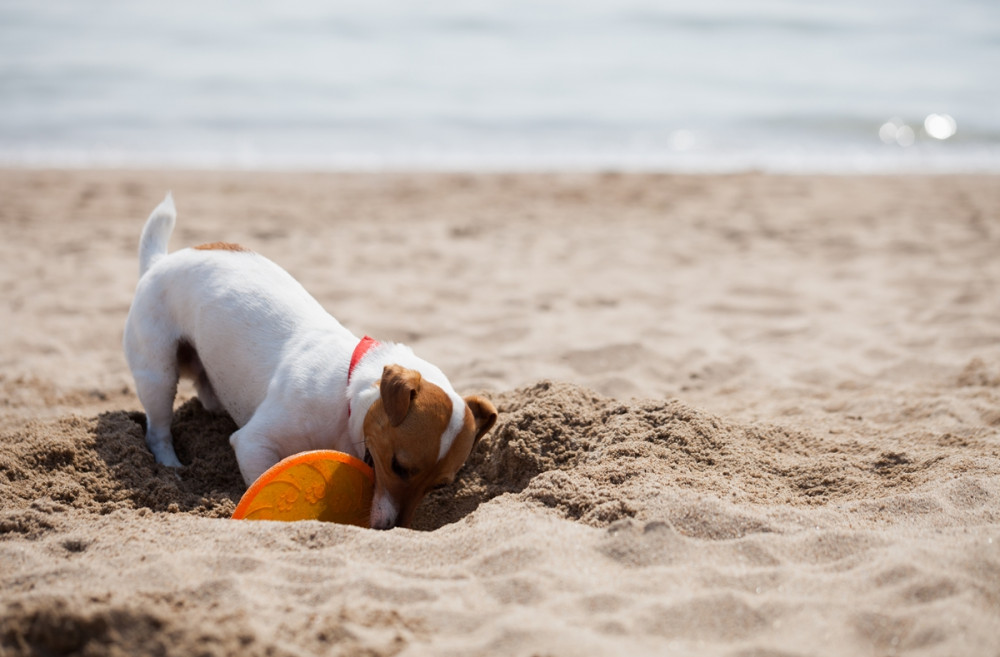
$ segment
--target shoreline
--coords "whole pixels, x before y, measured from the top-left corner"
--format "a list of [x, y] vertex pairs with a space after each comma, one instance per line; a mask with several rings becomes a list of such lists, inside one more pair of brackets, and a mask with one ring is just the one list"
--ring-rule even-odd
[[58, 155], [0, 154], [0, 170], [55, 171], [94, 171], [141, 172], [145, 171], [259, 173], [283, 174], [374, 175], [541, 175], [614, 173], [624, 175], [740, 175], [744, 174], [841, 176], [896, 175], [1000, 175], [1000, 150], [985, 144], [974, 147], [942, 150], [942, 144], [925, 144], [906, 148], [890, 146], [851, 149], [843, 152], [812, 152], [794, 148], [780, 154], [761, 155], [758, 149], [696, 153], [674, 152], [653, 153], [607, 152], [557, 152], [531, 155], [462, 153], [349, 153], [336, 156], [319, 156], [262, 154], [176, 154], [124, 155], [62, 154]]

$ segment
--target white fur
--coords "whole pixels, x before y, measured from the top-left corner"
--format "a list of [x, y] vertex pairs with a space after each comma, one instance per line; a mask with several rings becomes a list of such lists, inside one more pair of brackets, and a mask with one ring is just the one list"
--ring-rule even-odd
[[[147, 441], [158, 462], [179, 467], [170, 436], [170, 419], [179, 374], [176, 361], [178, 341], [187, 341], [195, 348], [209, 380], [198, 391], [206, 406], [217, 404], [229, 413], [240, 428], [230, 437], [241, 472], [248, 485], [281, 459], [298, 452], [315, 449], [335, 449], [363, 459], [364, 453], [363, 418], [379, 394], [378, 384], [384, 366], [395, 363], [414, 370], [443, 389], [452, 401], [452, 418], [441, 439], [440, 459], [444, 457], [462, 426], [466, 406], [439, 369], [416, 356], [404, 345], [387, 343], [373, 347], [359, 362], [348, 383], [348, 367], [358, 338], [340, 324], [288, 273], [262, 256], [249, 252], [185, 249], [167, 255], [166, 251], [176, 214], [170, 195], [151, 214], [140, 239], [140, 278], [126, 324], [123, 342], [126, 358], [135, 378], [137, 393], [147, 413]], [[397, 500], [375, 499], [372, 519], [394, 518], [400, 506]]]
[[164, 200], [152, 213], [144, 227], [140, 240], [139, 263], [139, 273], [141, 278], [155, 261], [167, 253], [168, 242], [175, 225], [176, 212], [172, 196], [169, 191]]

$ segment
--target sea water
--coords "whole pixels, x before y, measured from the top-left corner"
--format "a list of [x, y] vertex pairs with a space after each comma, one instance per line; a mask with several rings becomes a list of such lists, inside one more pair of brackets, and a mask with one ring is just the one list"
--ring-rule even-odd
[[834, 3], [785, 0], [702, 0], [676, 3], [641, 0], [295, 1], [0, 0], [0, 164], [20, 166], [155, 166], [320, 169], [450, 169], [505, 170], [588, 169], [730, 171], [750, 169], [785, 171], [1000, 171], [1000, 3], [995, 0], [840, 0]]

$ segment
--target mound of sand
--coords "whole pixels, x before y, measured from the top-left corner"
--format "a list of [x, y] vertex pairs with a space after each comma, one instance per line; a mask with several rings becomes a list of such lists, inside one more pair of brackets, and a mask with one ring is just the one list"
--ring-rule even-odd
[[[750, 531], [772, 531], [763, 524], [748, 521], [728, 529], [716, 526], [683, 528], [688, 520], [670, 517], [671, 504], [688, 491], [751, 507], [818, 507], [832, 503], [879, 500], [907, 494], [951, 479], [948, 498], [971, 500], [951, 510], [985, 510], [987, 520], [997, 501], [977, 480], [1000, 471], [1000, 448], [985, 440], [954, 440], [942, 455], [941, 437], [927, 444], [913, 443], [907, 452], [885, 451], [865, 441], [821, 437], [776, 426], [735, 424], [675, 401], [618, 401], [570, 384], [542, 382], [531, 387], [495, 396], [502, 419], [472, 454], [455, 485], [431, 493], [419, 511], [414, 529], [431, 531], [460, 520], [497, 496], [509, 494], [517, 501], [551, 508], [562, 517], [600, 528], [624, 519], [643, 521], [669, 518], [682, 533], [701, 538], [736, 538]], [[208, 413], [193, 399], [178, 408], [173, 427], [176, 449], [185, 467], [178, 472], [155, 464], [144, 442], [144, 417], [140, 412], [106, 412], [93, 419], [71, 418], [48, 423], [36, 423], [2, 437], [6, 450], [0, 460], [0, 481], [9, 493], [0, 504], [0, 529], [34, 538], [55, 526], [53, 513], [186, 513], [206, 517], [229, 517], [245, 488], [227, 439], [236, 427], [227, 416]]]

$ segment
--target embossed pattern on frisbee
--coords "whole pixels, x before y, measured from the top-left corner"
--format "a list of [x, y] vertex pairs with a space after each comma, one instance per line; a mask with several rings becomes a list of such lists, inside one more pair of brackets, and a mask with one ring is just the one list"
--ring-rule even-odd
[[331, 450], [316, 450], [293, 455], [277, 463], [260, 476], [243, 495], [232, 516], [233, 519], [274, 520], [282, 521], [317, 520], [368, 527], [374, 483], [374, 473], [367, 464], [347, 454]]

